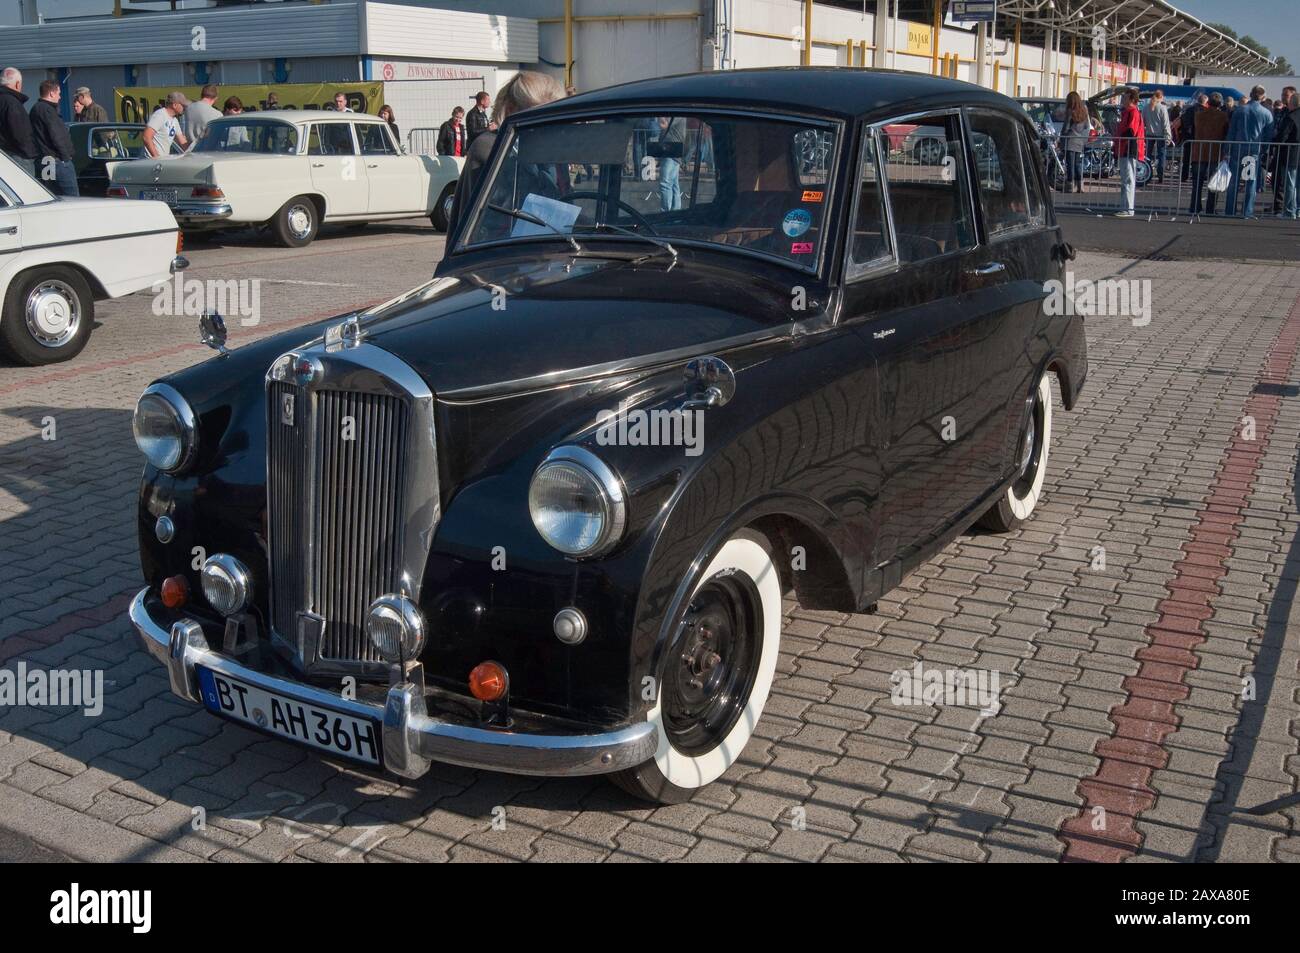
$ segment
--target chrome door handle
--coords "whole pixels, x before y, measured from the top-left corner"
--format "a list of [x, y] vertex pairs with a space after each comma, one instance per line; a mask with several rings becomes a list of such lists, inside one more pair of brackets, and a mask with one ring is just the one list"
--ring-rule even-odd
[[377, 163], [373, 163], [375, 164], [367, 164], [367, 168], [373, 169], [379, 167]]
[[0, 234], [11, 235], [16, 235], [18, 232], [18, 226], [15, 225], [2, 228], [0, 228]]
[[991, 262], [974, 268], [968, 269], [967, 274], [978, 277], [986, 277], [1006, 272], [1006, 266], [1001, 262]]
[[312, 163], [311, 166], [313, 168], [324, 168], [325, 163]]

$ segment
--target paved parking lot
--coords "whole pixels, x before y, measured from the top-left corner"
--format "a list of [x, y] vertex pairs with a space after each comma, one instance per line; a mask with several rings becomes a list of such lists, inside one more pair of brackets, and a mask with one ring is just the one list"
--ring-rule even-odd
[[[1300, 781], [1297, 646], [1290, 624], [1300, 572], [1295, 486], [1300, 425], [1300, 265], [1148, 260], [1085, 252], [1073, 266], [1079, 278], [1150, 279], [1155, 309], [1147, 326], [1117, 317], [1089, 320], [1090, 377], [1078, 409], [1057, 412], [1045, 503], [1018, 534], [965, 536], [912, 576], [868, 617], [804, 611], [788, 603], [778, 678], [757, 735], [736, 767], [691, 803], [652, 810], [601, 781], [519, 778], [440, 766], [414, 785], [374, 778], [214, 718], [171, 697], [163, 671], [136, 649], [123, 610], [140, 585], [134, 531], [140, 459], [130, 435], [130, 414], [139, 393], [153, 378], [205, 357], [190, 321], [153, 315], [149, 293], [99, 306], [100, 327], [75, 362], [44, 369], [0, 368], [0, 666], [103, 668], [107, 695], [101, 716], [41, 707], [0, 708], [0, 857], [106, 860], [778, 860], [1300, 860], [1300, 805], [1252, 815], [1246, 810], [1296, 793]], [[262, 278], [261, 324], [232, 330], [232, 344], [392, 295], [429, 275], [443, 244], [423, 221], [327, 233], [307, 250], [270, 249], [244, 239], [190, 249], [194, 278]], [[892, 704], [890, 674], [925, 667], [997, 671], [1000, 703], [989, 716], [972, 707]]]

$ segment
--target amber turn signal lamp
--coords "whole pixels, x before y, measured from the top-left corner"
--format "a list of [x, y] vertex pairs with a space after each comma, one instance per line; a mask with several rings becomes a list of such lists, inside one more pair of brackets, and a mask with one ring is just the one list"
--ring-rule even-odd
[[471, 694], [478, 700], [486, 702], [495, 702], [504, 697], [508, 689], [508, 676], [504, 667], [495, 661], [485, 661], [476, 666], [470, 673], [468, 681]]
[[176, 246], [175, 252], [179, 254], [183, 251], [184, 245], [183, 232], [179, 230], [177, 231]]
[[178, 609], [185, 605], [189, 597], [189, 585], [184, 576], [178, 575], [165, 579], [160, 590], [162, 602], [168, 609]]

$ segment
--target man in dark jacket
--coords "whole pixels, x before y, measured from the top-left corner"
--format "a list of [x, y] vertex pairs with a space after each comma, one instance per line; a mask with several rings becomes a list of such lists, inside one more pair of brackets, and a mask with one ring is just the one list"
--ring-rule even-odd
[[61, 86], [56, 80], [44, 80], [40, 86], [40, 99], [32, 108], [30, 118], [37, 154], [37, 176], [48, 189], [55, 194], [67, 196], [79, 196], [79, 191], [73, 159], [73, 146], [68, 130], [59, 113], [58, 105], [61, 98]]
[[1179, 117], [1180, 131], [1180, 141], [1182, 145], [1181, 180], [1186, 183], [1190, 178], [1192, 162], [1191, 158], [1192, 142], [1194, 138], [1195, 113], [1204, 108], [1208, 98], [1202, 93], [1186, 105]]
[[470, 111], [465, 121], [468, 134], [468, 141], [471, 146], [477, 137], [488, 130], [490, 125], [490, 115], [489, 111], [490, 97], [488, 93], [481, 91], [474, 97], [476, 105]]
[[27, 98], [22, 92], [22, 73], [14, 68], [6, 68], [0, 75], [0, 149], [22, 168], [35, 177], [36, 148], [29, 118], [25, 108]]

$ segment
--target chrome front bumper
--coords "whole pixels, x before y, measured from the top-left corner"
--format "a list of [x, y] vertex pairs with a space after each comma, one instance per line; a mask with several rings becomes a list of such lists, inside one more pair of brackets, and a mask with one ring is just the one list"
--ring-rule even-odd
[[195, 668], [196, 664], [303, 703], [314, 704], [382, 723], [382, 743], [385, 769], [405, 778], [418, 778], [428, 771], [432, 761], [518, 774], [550, 776], [575, 776], [607, 773], [635, 766], [653, 757], [658, 739], [650, 723], [641, 723], [608, 732], [589, 734], [536, 734], [494, 729], [440, 719], [427, 714], [424, 696], [410, 682], [389, 688], [385, 706], [344, 698], [341, 694], [254, 670], [210, 649], [199, 623], [182, 618], [168, 628], [151, 614], [145, 589], [135, 597], [128, 612], [144, 649], [167, 668], [172, 692], [189, 703], [202, 704]]
[[212, 203], [192, 202], [180, 201], [172, 209], [175, 220], [182, 225], [218, 225], [231, 217], [233, 213], [232, 207], [227, 203]]

